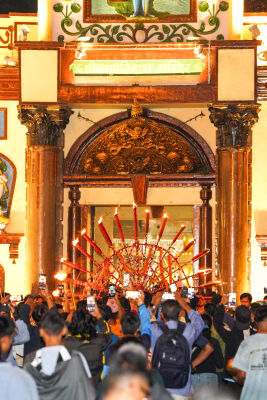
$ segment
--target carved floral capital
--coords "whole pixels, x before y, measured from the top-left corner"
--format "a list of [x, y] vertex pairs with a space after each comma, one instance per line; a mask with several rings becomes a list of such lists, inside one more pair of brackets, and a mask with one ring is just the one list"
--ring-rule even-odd
[[18, 118], [22, 124], [26, 126], [28, 130], [27, 135], [27, 146], [34, 146], [43, 145], [50, 146], [56, 146], [60, 145], [60, 138], [63, 131], [69, 122], [69, 118], [73, 112], [68, 106], [56, 105], [18, 105]]
[[238, 147], [251, 146], [251, 137], [253, 125], [258, 122], [258, 114], [260, 110], [260, 104], [216, 104], [209, 107], [210, 115], [210, 120], [217, 128], [217, 135], [216, 142], [218, 147]]

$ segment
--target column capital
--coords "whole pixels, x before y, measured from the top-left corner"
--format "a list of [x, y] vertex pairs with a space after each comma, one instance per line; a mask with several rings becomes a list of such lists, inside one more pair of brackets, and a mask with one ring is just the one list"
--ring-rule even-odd
[[218, 147], [228, 147], [251, 146], [251, 140], [252, 126], [258, 122], [258, 114], [260, 110], [260, 104], [249, 104], [245, 103], [237, 104], [226, 104], [222, 103], [220, 104], [214, 104], [209, 107], [210, 115], [210, 121], [214, 124], [217, 129], [216, 143]]
[[28, 130], [27, 135], [27, 146], [38, 146], [42, 145], [49, 146], [61, 146], [60, 139], [64, 130], [69, 122], [69, 119], [73, 112], [68, 106], [58, 104], [54, 105], [23, 105], [18, 105], [18, 118], [22, 124], [26, 126]]
[[202, 184], [201, 187], [200, 193], [200, 197], [203, 202], [203, 204], [208, 205], [209, 205], [209, 201], [210, 201], [212, 197], [212, 193], [211, 186], [210, 184]]

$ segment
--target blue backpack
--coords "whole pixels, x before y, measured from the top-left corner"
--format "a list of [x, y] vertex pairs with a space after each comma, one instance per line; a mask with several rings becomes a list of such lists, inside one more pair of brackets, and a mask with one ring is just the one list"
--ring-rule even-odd
[[162, 377], [166, 388], [179, 389], [185, 387], [188, 381], [190, 370], [190, 362], [191, 364], [189, 344], [183, 334], [186, 325], [179, 322], [177, 329], [170, 329], [162, 322], [157, 322], [158, 327], [162, 330], [163, 334], [158, 338], [153, 352], [152, 363], [152, 367], [158, 370]]

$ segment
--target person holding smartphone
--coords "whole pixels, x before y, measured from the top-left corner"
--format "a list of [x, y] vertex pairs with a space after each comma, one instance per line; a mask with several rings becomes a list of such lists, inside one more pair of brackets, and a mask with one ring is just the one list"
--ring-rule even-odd
[[[64, 343], [65, 347], [70, 351], [76, 350], [82, 353], [86, 360], [91, 372], [95, 384], [100, 383], [103, 366], [103, 353], [106, 349], [112, 340], [112, 337], [108, 323], [103, 319], [94, 296], [88, 296], [87, 301], [87, 309], [77, 309], [72, 315], [72, 316], [69, 328], [69, 335], [65, 338]], [[97, 325], [99, 331], [97, 333]]]

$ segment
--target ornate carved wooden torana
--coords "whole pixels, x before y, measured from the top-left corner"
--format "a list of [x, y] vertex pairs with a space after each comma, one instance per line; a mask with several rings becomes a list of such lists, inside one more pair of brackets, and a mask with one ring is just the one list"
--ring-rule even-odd
[[92, 143], [88, 147], [84, 153], [79, 164], [77, 172], [83, 174], [93, 175], [142, 174], [170, 174], [202, 172], [203, 168], [202, 164], [198, 156], [189, 144], [182, 138], [165, 126], [153, 121], [146, 119], [143, 115], [143, 110], [139, 105], [135, 104], [132, 109], [132, 115], [130, 119], [117, 124], [109, 129]]

